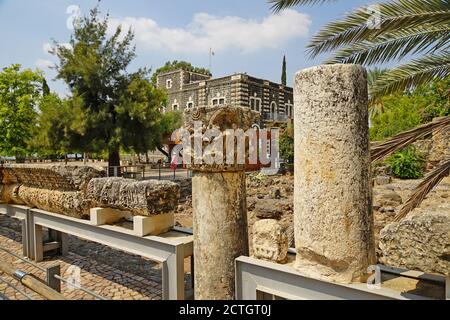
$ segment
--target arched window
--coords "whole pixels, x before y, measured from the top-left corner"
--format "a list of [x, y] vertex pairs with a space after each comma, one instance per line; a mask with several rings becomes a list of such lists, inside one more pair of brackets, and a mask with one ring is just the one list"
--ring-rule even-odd
[[273, 119], [276, 118], [278, 113], [277, 106], [276, 102], [272, 102], [270, 106], [270, 110], [271, 116]]
[[166, 89], [171, 89], [173, 84], [172, 79], [168, 79], [167, 81], [166, 79]]

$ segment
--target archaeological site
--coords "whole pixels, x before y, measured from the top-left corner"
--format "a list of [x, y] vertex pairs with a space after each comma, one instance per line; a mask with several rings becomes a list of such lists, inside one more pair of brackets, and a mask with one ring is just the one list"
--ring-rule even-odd
[[[431, 0], [420, 6], [416, 0], [391, 0], [379, 3], [380, 27], [368, 26], [371, 18], [363, 7], [349, 13], [349, 5], [325, 1], [320, 5], [347, 11], [345, 19], [327, 11], [324, 15], [332, 22], [319, 31], [307, 47], [311, 58], [327, 52], [333, 55], [323, 63], [303, 63], [304, 57], [298, 54], [296, 67], [288, 75], [286, 54], [283, 59], [281, 83], [252, 76], [244, 72], [228, 73], [241, 60], [248, 69], [271, 78], [272, 49], [293, 52], [299, 48], [282, 39], [307, 36], [312, 21], [323, 13], [315, 6], [304, 10], [302, 6], [316, 1], [269, 0], [272, 13], [262, 20], [197, 13], [188, 26], [170, 29], [149, 18], [120, 18], [112, 5], [112, 15], [101, 13], [102, 2], [85, 14], [72, 6], [70, 42], [50, 44], [47, 51], [57, 59], [51, 74], [68, 88], [63, 95], [51, 90], [45, 72], [22, 69], [18, 63], [0, 71], [0, 300], [117, 300], [176, 301], [186, 306], [173, 312], [211, 317], [214, 312], [236, 315], [269, 315], [277, 301], [316, 300], [450, 300], [450, 75], [448, 51], [438, 51], [449, 42], [450, 6], [448, 0]], [[174, 60], [155, 70], [148, 64], [133, 73], [127, 68], [135, 57], [135, 44], [142, 49], [187, 55], [192, 46], [209, 53], [209, 68], [198, 68], [187, 62]], [[198, 303], [209, 301], [259, 301], [251, 308], [209, 309]], [[421, 11], [441, 14], [423, 24], [406, 18], [425, 13]], [[409, 25], [390, 25], [394, 13], [408, 21]], [[256, 57], [259, 46], [264, 49], [264, 64]], [[289, 26], [294, 23], [306, 27], [303, 34]], [[432, 28], [430, 38], [413, 39]], [[417, 60], [405, 61], [410, 54], [424, 55]], [[131, 29], [124, 36], [118, 24]], [[395, 40], [401, 48], [388, 47]], [[402, 61], [392, 68], [388, 61]], [[380, 62], [384, 69], [371, 67]]]
[[[367, 75], [363, 67], [351, 65], [330, 65], [310, 68], [296, 73], [294, 98], [295, 152], [297, 158], [293, 172], [270, 173], [270, 168], [261, 164], [238, 163], [239, 143], [248, 144], [242, 157], [251, 159], [252, 144], [249, 133], [242, 141], [230, 130], [249, 131], [260, 115], [248, 107], [228, 106], [201, 107], [184, 112], [185, 166], [192, 176], [173, 180], [116, 178], [99, 165], [23, 164], [3, 164], [0, 169], [1, 221], [11, 237], [21, 242], [2, 247], [2, 272], [14, 277], [19, 271], [24, 273], [21, 284], [48, 299], [133, 299], [137, 298], [216, 300], [252, 299], [445, 299], [448, 295], [450, 271], [449, 249], [450, 239], [450, 181], [448, 175], [419, 207], [398, 221], [396, 217], [416, 183], [395, 179], [380, 167], [372, 168], [369, 138]], [[448, 125], [447, 130], [418, 141], [421, 145], [428, 145], [428, 162], [436, 164], [447, 156], [450, 149]], [[35, 271], [44, 272], [45, 287], [27, 282], [27, 274]], [[219, 150], [232, 145], [231, 161], [218, 162]], [[6, 263], [8, 255], [24, 257], [14, 267]], [[80, 288], [71, 287], [69, 276], [81, 278]], [[200, 137], [201, 155], [197, 154], [195, 140]], [[217, 135], [207, 140], [209, 130], [215, 130]], [[128, 256], [138, 263], [128, 268]], [[195, 123], [200, 121], [204, 126], [195, 129]]]

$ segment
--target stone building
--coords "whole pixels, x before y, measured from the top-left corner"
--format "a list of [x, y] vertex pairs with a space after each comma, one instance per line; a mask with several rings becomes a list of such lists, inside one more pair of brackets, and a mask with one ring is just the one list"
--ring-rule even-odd
[[256, 78], [245, 74], [239, 74], [213, 79], [209, 76], [179, 69], [169, 72], [160, 74], [157, 79], [157, 87], [166, 90], [168, 94], [168, 102], [163, 111], [174, 110], [183, 110], [203, 106], [218, 106], [222, 105], [250, 107], [253, 110], [260, 112], [263, 126], [277, 126], [281, 124], [286, 123], [293, 118], [293, 89], [288, 87], [265, 80]]

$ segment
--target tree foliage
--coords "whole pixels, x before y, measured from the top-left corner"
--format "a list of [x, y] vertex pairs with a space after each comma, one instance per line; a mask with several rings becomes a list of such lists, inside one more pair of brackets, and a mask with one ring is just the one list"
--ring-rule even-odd
[[293, 130], [294, 129], [289, 126], [288, 127], [284, 127], [283, 130], [282, 134], [280, 138], [279, 146], [281, 158], [286, 161], [290, 163], [294, 163], [294, 137]]
[[372, 113], [370, 134], [372, 141], [380, 141], [393, 136], [399, 133], [429, 122], [433, 120], [433, 118], [450, 115], [450, 95], [449, 91], [450, 83], [450, 77], [441, 80], [437, 80], [422, 86], [410, 93], [406, 94], [397, 94], [384, 97], [380, 100], [383, 107], [383, 112]]
[[35, 72], [29, 69], [21, 70], [21, 65], [15, 64], [0, 71], [0, 155], [14, 156], [19, 160], [24, 158], [29, 152], [29, 142], [33, 135], [33, 128], [36, 122], [37, 114], [36, 110], [41, 98], [43, 77], [39, 72]]
[[283, 58], [282, 71], [281, 82], [285, 87], [287, 84], [287, 69], [286, 56], [284, 56]]
[[165, 100], [164, 93], [153, 87], [148, 78], [148, 71], [143, 68], [131, 73], [127, 71], [135, 56], [135, 49], [132, 45], [134, 35], [131, 30], [124, 33], [119, 25], [112, 35], [108, 37], [108, 16], [101, 18], [98, 6], [91, 10], [89, 15], [82, 18], [76, 24], [68, 46], [56, 43], [55, 55], [60, 59], [57, 66], [58, 78], [64, 80], [70, 88], [72, 103], [79, 107], [80, 114], [77, 118], [78, 131], [82, 136], [82, 151], [95, 153], [108, 152], [110, 166], [120, 166], [119, 150], [123, 149], [138, 152], [144, 152], [156, 147], [160, 120], [160, 114], [158, 110]]
[[70, 153], [81, 152], [83, 144], [83, 139], [79, 124], [79, 116], [82, 115], [80, 107], [81, 102], [74, 99], [61, 99], [56, 93], [49, 93], [42, 98], [39, 107], [39, 111], [36, 125], [33, 131], [33, 138], [30, 143], [30, 147], [36, 155], [42, 158], [53, 158], [65, 156]]
[[156, 87], [157, 81], [157, 76], [162, 73], [173, 71], [179, 69], [183, 69], [183, 70], [201, 74], [212, 76], [212, 75], [209, 69], [199, 67], [195, 67], [190, 63], [185, 61], [181, 61], [175, 60], [173, 61], [169, 61], [165, 63], [165, 65], [159, 68], [153, 73], [152, 78], [152, 82]]

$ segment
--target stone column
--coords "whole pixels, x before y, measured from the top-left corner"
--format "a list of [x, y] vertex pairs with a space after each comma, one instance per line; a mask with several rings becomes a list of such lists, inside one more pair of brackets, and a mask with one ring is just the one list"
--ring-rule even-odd
[[370, 178], [370, 159], [368, 129], [368, 104], [367, 75], [364, 67], [353, 65], [328, 65], [310, 68], [297, 73], [295, 81], [295, 171], [294, 218], [297, 255], [296, 267], [300, 272], [309, 276], [335, 282], [348, 283], [361, 280], [367, 271], [367, 267], [375, 263], [375, 256]]
[[234, 300], [235, 276], [234, 261], [237, 257], [248, 254], [247, 212], [246, 203], [246, 178], [244, 170], [238, 172], [222, 172], [218, 173], [200, 172], [195, 172], [192, 181], [193, 214], [194, 218], [194, 234], [195, 296], [195, 300]]
[[[250, 128], [258, 115], [247, 108], [233, 107], [228, 106], [217, 108], [199, 108], [195, 110], [185, 112], [185, 127], [189, 133], [192, 141], [191, 149], [187, 148], [183, 152], [187, 155], [193, 155], [192, 160], [199, 158], [195, 150], [195, 141], [199, 134], [195, 129], [195, 123], [201, 122], [203, 136], [200, 140], [203, 144], [203, 154], [201, 164], [196, 161], [190, 164], [190, 169], [194, 172], [192, 180], [192, 193], [194, 228], [194, 294], [196, 300], [232, 300], [235, 296], [235, 259], [240, 256], [249, 254], [248, 240], [246, 196], [246, 165], [237, 163], [237, 155], [232, 151], [233, 163], [225, 163], [228, 158], [224, 157], [222, 162], [210, 164], [205, 163], [206, 156], [216, 155], [215, 151], [208, 149], [209, 142], [217, 139], [206, 138], [206, 130], [211, 129], [216, 131], [223, 140], [224, 147], [226, 147], [227, 129], [241, 129], [245, 131]], [[225, 156], [227, 150], [223, 149]]]

